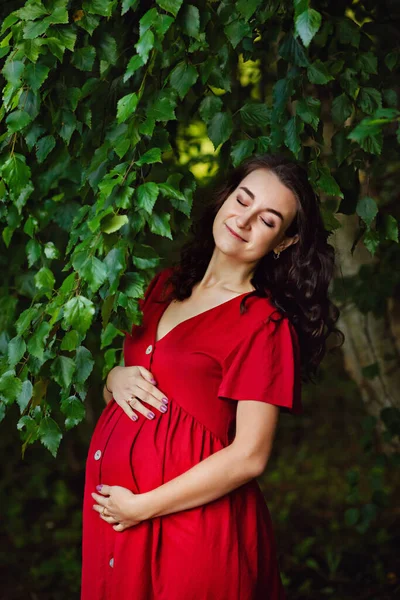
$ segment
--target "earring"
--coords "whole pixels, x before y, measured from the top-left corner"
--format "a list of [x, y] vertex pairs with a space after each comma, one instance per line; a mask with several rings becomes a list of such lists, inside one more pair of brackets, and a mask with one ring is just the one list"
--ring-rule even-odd
[[280, 252], [276, 253], [274, 253], [274, 259], [278, 259], [280, 255]]

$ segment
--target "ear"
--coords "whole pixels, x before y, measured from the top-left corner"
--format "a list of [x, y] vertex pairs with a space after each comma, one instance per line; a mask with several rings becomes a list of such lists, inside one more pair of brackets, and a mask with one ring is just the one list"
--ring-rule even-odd
[[299, 234], [296, 234], [292, 237], [286, 237], [284, 241], [280, 243], [277, 247], [273, 249], [276, 252], [281, 252], [283, 251], [290, 246], [298, 242], [299, 238]]

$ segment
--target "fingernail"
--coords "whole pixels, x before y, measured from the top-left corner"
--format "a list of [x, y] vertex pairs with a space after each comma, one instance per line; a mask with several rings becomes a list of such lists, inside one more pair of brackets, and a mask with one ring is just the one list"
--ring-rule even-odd
[[152, 412], [148, 412], [147, 415], [147, 416], [149, 419], [153, 419], [155, 416], [156, 415]]
[[152, 380], [151, 378], [151, 383], [155, 384], [156, 382], [157, 381], [153, 378]]
[[132, 415], [132, 419], [135, 421], [139, 420], [138, 419], [138, 416], [136, 415]]
[[164, 404], [168, 404], [168, 399], [164, 397], [163, 399], [162, 397], [162, 401]]
[[103, 486], [101, 485], [97, 485], [96, 488], [96, 490], [100, 492]]
[[160, 405], [160, 411], [164, 413], [167, 411], [167, 407], [166, 405], [162, 405], [161, 407]]

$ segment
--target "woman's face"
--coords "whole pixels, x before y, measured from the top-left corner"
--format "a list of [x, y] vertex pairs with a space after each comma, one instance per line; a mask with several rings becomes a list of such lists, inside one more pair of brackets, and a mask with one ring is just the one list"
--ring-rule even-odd
[[286, 237], [284, 233], [295, 217], [297, 209], [297, 201], [294, 195], [279, 179], [272, 171], [260, 168], [252, 172], [244, 178], [236, 189], [227, 198], [216, 215], [213, 224], [213, 234], [216, 246], [223, 253], [248, 263], [256, 262], [272, 250], [279, 252], [298, 240], [298, 234], [292, 238]]

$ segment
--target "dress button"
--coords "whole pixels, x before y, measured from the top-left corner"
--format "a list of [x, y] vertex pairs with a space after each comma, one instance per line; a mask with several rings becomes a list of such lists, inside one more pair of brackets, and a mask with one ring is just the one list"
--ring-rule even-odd
[[102, 454], [100, 450], [97, 450], [94, 455], [94, 459], [97, 460], [99, 460], [101, 458], [101, 454]]
[[112, 557], [109, 562], [109, 565], [112, 569], [114, 566], [114, 558]]
[[153, 348], [152, 345], [149, 345], [146, 349], [146, 354], [150, 354], [151, 353]]

